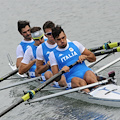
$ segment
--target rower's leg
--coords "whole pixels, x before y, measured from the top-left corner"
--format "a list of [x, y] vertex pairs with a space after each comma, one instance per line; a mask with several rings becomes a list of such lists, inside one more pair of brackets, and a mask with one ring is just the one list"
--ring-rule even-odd
[[[86, 81], [80, 78], [76, 77], [74, 77], [73, 79], [72, 77], [71, 83], [71, 87], [74, 88], [83, 86], [87, 85]], [[83, 91], [87, 92], [87, 93], [91, 91], [88, 89], [84, 89]]]
[[44, 75], [46, 80], [47, 80], [53, 76], [52, 72], [50, 71], [46, 71]]
[[62, 75], [60, 81], [58, 81], [59, 86], [63, 87], [67, 86], [66, 80], [64, 75]]
[[[67, 86], [66, 80], [64, 76], [62, 75], [60, 80], [58, 82], [59, 86], [63, 87]], [[44, 75], [46, 79], [47, 80], [53, 76], [52, 72], [51, 71], [47, 71], [47, 73], [46, 71]]]
[[89, 70], [90, 71], [86, 71], [86, 73], [84, 75], [84, 80], [88, 83], [86, 84], [90, 84], [93, 83], [98, 82], [97, 79], [96, 75], [91, 71]]

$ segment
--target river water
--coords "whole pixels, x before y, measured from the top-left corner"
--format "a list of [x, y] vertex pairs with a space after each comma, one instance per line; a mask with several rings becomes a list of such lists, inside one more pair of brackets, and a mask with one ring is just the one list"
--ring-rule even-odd
[[[97, 46], [99, 46], [108, 41], [115, 42], [120, 42], [120, 0], [4, 0], [0, 0], [0, 59], [0, 77], [11, 71], [10, 67], [8, 65], [7, 54], [9, 53], [12, 57], [14, 64], [16, 59], [16, 48], [22, 39], [22, 36], [18, 33], [17, 28], [17, 20], [27, 20], [31, 22], [31, 27], [36, 26], [42, 26], [48, 19], [62, 26], [66, 33], [68, 38], [72, 41], [76, 40], [80, 42], [87, 48], [91, 48]], [[94, 105], [73, 99], [69, 99], [63, 96], [61, 97], [54, 98], [47, 100], [41, 102], [29, 105], [20, 104], [20, 105], [12, 110], [1, 118], [1, 120], [119, 120], [119, 116], [120, 108], [107, 107], [98, 105]], [[9, 89], [0, 91], [0, 112], [4, 110], [4, 109], [8, 107], [22, 96], [23, 96], [23, 90], [27, 90], [32, 89], [30, 85], [26, 84], [28, 85], [23, 85]], [[116, 78], [118, 78], [118, 83], [120, 86], [120, 77], [119, 79], [120, 72], [120, 68], [119, 70], [120, 63], [118, 63], [105, 70], [100, 73], [107, 76], [109, 71], [115, 70], [116, 74]], [[108, 58], [96, 65], [93, 69], [96, 70], [111, 61], [119, 57], [119, 53], [118, 53]], [[0, 87], [13, 83], [18, 80], [12, 81], [14, 80], [8, 80], [0, 83]], [[47, 92], [37, 94], [37, 96], [48, 94]]]

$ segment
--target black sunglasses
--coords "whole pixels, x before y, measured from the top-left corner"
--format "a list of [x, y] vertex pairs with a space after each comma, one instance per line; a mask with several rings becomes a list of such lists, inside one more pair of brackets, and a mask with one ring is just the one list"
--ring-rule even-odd
[[45, 35], [52, 35], [52, 32], [47, 32], [49, 33], [45, 33]]

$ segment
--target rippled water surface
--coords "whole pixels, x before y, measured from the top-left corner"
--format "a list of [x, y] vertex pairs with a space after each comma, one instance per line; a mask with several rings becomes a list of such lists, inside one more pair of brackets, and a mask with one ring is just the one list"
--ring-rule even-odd
[[[16, 48], [22, 39], [22, 36], [18, 33], [17, 28], [17, 20], [27, 20], [31, 22], [31, 27], [36, 26], [42, 26], [48, 19], [58, 24], [62, 25], [66, 33], [68, 38], [72, 41], [76, 40], [80, 42], [87, 48], [91, 48], [97, 46], [99, 46], [108, 41], [115, 42], [120, 42], [120, 0], [43, 0], [0, 0], [0, 59], [0, 77], [7, 73], [11, 71], [10, 67], [8, 65], [8, 61], [6, 55], [9, 53], [12, 57], [14, 64], [16, 59]], [[29, 105], [20, 104], [20, 105], [12, 110], [1, 118], [1, 120], [119, 120], [119, 114], [120, 108], [115, 108], [89, 104], [75, 99], [70, 99], [66, 97], [62, 96], [60, 97], [54, 98], [40, 102]], [[23, 85], [6, 90], [0, 91], [0, 112], [2, 111], [20, 98], [23, 94], [23, 90], [27, 90], [32, 89], [30, 84], [26, 84], [28, 85]], [[116, 78], [118, 78], [118, 84], [120, 84], [120, 68], [119, 70], [120, 63], [118, 63], [105, 70], [100, 73], [106, 76], [109, 71], [115, 70], [116, 74]], [[119, 57], [120, 53], [116, 53], [118, 54], [113, 55], [96, 65], [93, 69], [96, 70], [111, 61]], [[20, 80], [8, 80], [0, 83], [0, 87], [2, 87]], [[48, 92], [40, 92], [35, 97], [44, 95], [49, 94]]]

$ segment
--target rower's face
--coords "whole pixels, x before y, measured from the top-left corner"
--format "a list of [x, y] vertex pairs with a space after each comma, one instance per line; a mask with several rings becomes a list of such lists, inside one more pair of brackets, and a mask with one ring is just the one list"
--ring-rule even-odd
[[67, 44], [66, 36], [64, 32], [61, 32], [59, 35], [59, 37], [55, 38], [55, 40], [59, 48], [64, 48], [68, 45]]
[[51, 43], [55, 43], [55, 40], [52, 35], [52, 29], [50, 28], [46, 28], [45, 31], [45, 35]]
[[40, 39], [35, 40], [36, 47], [37, 46], [38, 46], [44, 42], [44, 37], [40, 37], [42, 38]]
[[27, 24], [27, 26], [24, 27], [26, 28], [22, 28], [21, 33], [21, 35], [25, 38], [23, 39], [27, 41], [31, 40], [32, 37], [31, 36], [30, 28]]

